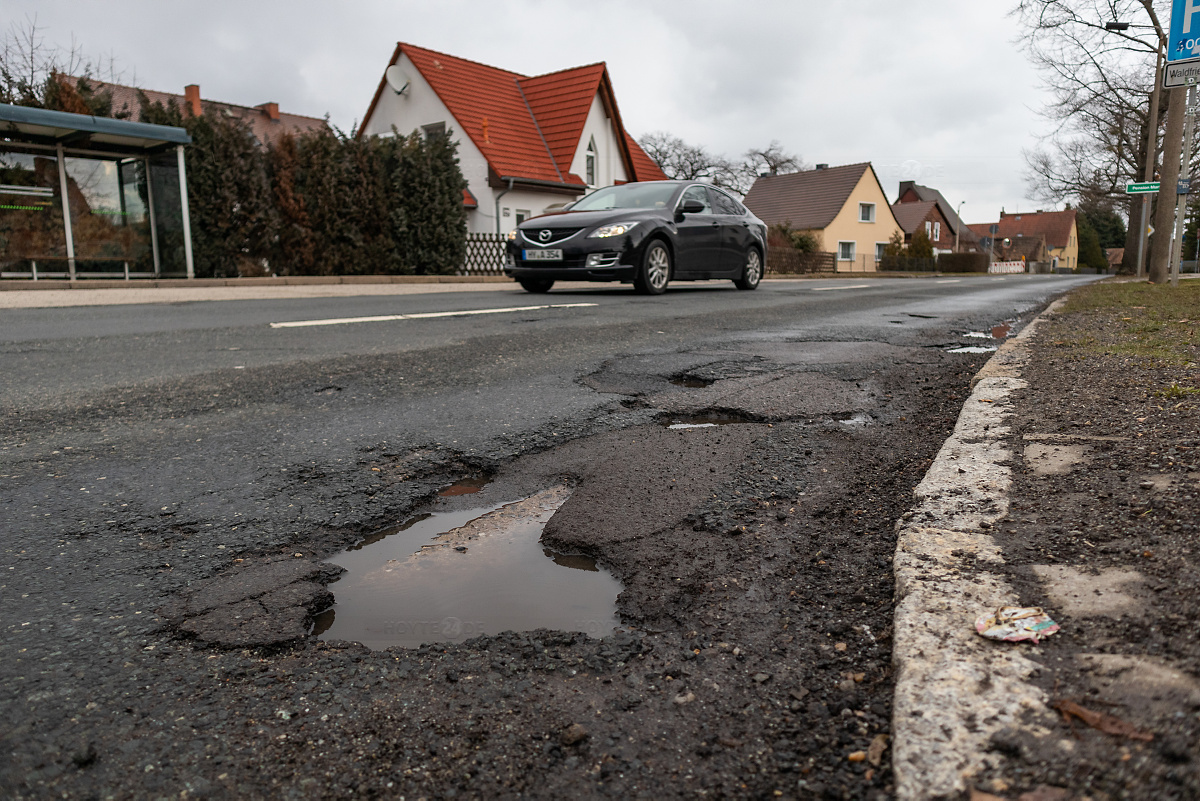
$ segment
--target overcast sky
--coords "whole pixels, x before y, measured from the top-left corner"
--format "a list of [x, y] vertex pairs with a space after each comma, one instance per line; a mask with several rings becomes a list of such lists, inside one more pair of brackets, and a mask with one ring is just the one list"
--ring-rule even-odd
[[361, 119], [398, 40], [530, 75], [601, 61], [607, 62], [624, 122], [635, 136], [662, 130], [732, 157], [775, 140], [810, 163], [872, 162], [891, 201], [896, 198], [898, 181], [910, 178], [941, 190], [969, 223], [994, 220], [1000, 212], [1044, 207], [1028, 198], [1022, 149], [1032, 148], [1048, 126], [1036, 113], [1045, 101], [1036, 75], [1015, 41], [1018, 31], [1008, 12], [1013, 2], [966, 2], [962, 0], [866, 0], [856, 3], [803, 0], [591, 0], [346, 0], [335, 2], [246, 0], [191, 3], [138, 0], [3, 0], [5, 20], [20, 22], [35, 15], [48, 43], [69, 44], [73, 37], [86, 54], [112, 56], [126, 83], [174, 93], [196, 82], [204, 98], [248, 105], [277, 101], [286, 112], [328, 117], [345, 130]]

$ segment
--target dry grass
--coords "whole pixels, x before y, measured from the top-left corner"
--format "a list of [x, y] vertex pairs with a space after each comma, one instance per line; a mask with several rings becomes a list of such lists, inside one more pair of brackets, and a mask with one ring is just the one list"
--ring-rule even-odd
[[[1182, 280], [1179, 286], [1153, 285], [1143, 282], [1106, 282], [1090, 285], [1073, 292], [1061, 311], [1065, 314], [1097, 315], [1105, 324], [1098, 335], [1094, 333], [1077, 341], [1058, 343], [1081, 349], [1089, 354], [1122, 355], [1149, 359], [1176, 366], [1191, 365], [1200, 360], [1200, 340], [1197, 335], [1200, 325], [1200, 280]], [[1187, 392], [1191, 387], [1176, 387], [1181, 392]]]

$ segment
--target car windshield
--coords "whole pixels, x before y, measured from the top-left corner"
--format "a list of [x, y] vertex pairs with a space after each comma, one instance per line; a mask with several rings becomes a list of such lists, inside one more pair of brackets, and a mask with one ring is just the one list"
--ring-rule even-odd
[[649, 182], [622, 185], [603, 188], [581, 199], [571, 206], [571, 211], [590, 211], [614, 209], [645, 209], [666, 208], [678, 185], [661, 182]]

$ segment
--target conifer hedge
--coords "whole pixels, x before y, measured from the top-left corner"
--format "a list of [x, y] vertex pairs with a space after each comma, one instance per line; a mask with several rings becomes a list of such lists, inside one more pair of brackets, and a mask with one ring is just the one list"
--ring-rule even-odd
[[466, 245], [466, 212], [462, 200], [466, 182], [459, 168], [455, 143], [448, 136], [424, 137], [419, 134], [359, 138], [329, 129], [284, 137], [273, 146], [261, 148], [246, 122], [211, 111], [199, 116], [184, 113], [176, 104], [149, 103], [143, 96], [143, 121], [184, 127], [194, 140], [185, 150], [196, 277], [226, 277], [261, 274], [296, 275], [449, 274], [464, 266]]

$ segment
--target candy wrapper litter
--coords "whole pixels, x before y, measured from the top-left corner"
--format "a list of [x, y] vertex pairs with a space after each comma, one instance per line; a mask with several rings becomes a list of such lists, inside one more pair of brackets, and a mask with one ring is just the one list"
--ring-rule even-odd
[[999, 608], [994, 612], [979, 617], [975, 625], [977, 632], [983, 636], [992, 639], [1013, 642], [1031, 640], [1036, 643], [1059, 630], [1059, 626], [1039, 607], [1006, 607]]

